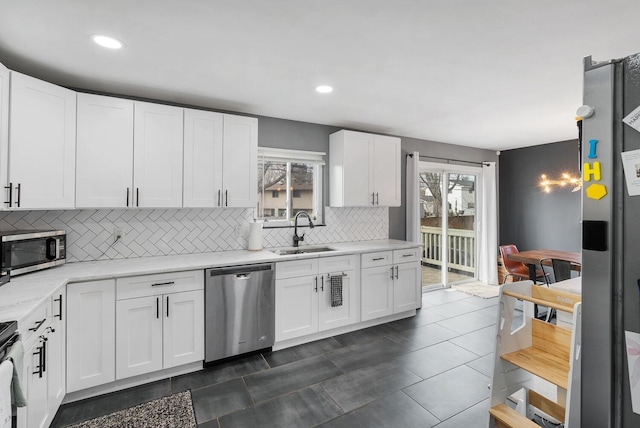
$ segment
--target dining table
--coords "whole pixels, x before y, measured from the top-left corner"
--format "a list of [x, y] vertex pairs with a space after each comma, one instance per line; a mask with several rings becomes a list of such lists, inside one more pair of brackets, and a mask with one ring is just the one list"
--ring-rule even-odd
[[506, 255], [511, 260], [521, 262], [527, 265], [529, 270], [529, 279], [535, 282], [536, 278], [536, 271], [539, 266], [541, 261], [547, 259], [557, 259], [569, 261], [576, 270], [581, 266], [582, 260], [580, 252], [573, 252], [557, 250], [541, 249], [537, 250], [528, 250]]

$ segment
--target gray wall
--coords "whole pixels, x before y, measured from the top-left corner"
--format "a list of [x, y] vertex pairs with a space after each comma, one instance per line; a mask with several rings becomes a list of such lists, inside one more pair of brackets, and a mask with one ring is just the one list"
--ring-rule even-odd
[[[498, 162], [498, 157], [495, 151], [479, 149], [411, 138], [402, 137], [402, 167], [401, 171], [402, 191], [402, 206], [395, 208], [390, 208], [389, 215], [389, 234], [391, 239], [405, 239], [406, 219], [406, 154], [418, 151], [421, 156], [432, 156], [440, 158], [456, 159], [474, 162], [480, 162], [484, 161], [493, 162]], [[430, 159], [422, 159], [431, 162], [443, 162], [442, 160]], [[458, 163], [461, 165], [470, 165], [466, 163]]]
[[577, 140], [561, 142], [505, 151], [500, 154], [499, 182], [500, 208], [499, 244], [516, 244], [519, 250], [550, 249], [581, 252], [581, 192], [573, 192], [569, 189], [556, 188], [549, 194], [543, 192], [537, 185], [542, 173], [550, 177], [559, 177], [564, 171], [578, 177], [579, 167]]

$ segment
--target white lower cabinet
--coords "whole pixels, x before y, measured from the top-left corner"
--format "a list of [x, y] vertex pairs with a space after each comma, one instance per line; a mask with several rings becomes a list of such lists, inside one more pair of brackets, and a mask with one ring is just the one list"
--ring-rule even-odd
[[66, 288], [62, 287], [59, 292], [52, 297], [52, 321], [50, 331], [48, 336], [47, 353], [48, 359], [49, 381], [48, 388], [50, 400], [50, 407], [53, 411], [52, 418], [61, 404], [66, 393], [66, 292]]
[[23, 372], [22, 379], [23, 391], [27, 400], [27, 406], [18, 408], [17, 420], [19, 428], [34, 428], [49, 427], [65, 394], [64, 369], [65, 356], [64, 343], [64, 328], [60, 319], [62, 313], [58, 310], [63, 307], [56, 298], [64, 299], [64, 291], [60, 290], [52, 300], [43, 304], [32, 313], [23, 326], [18, 326], [25, 349], [23, 361]]
[[381, 266], [362, 269], [361, 289], [362, 297], [362, 320], [368, 320], [390, 315], [394, 313], [394, 306], [393, 301], [394, 295], [394, 291], [392, 275], [392, 266]]
[[[276, 342], [295, 338], [355, 323], [360, 320], [359, 302], [360, 298], [359, 263], [356, 255], [315, 258], [276, 263]], [[337, 275], [341, 277], [342, 285], [342, 303], [335, 306], [331, 305], [332, 300], [330, 278]]]
[[419, 247], [414, 249], [398, 250], [362, 254], [362, 281], [361, 285], [362, 301], [362, 320], [370, 320], [415, 309], [419, 306], [419, 286], [421, 278], [420, 253]]
[[154, 275], [117, 279], [116, 325], [116, 379], [122, 379], [197, 361], [204, 359], [204, 274], [202, 270], [189, 272]]
[[115, 381], [115, 280], [109, 280], [75, 283], [67, 285], [67, 312], [66, 316], [67, 332], [67, 392], [73, 392]]

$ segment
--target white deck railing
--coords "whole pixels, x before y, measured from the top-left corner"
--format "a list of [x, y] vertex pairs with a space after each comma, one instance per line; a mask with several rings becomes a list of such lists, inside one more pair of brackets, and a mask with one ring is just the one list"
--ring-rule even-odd
[[[448, 267], [451, 268], [474, 273], [475, 269], [476, 256], [475, 235], [474, 230], [448, 229], [448, 236], [449, 251], [448, 262]], [[421, 226], [421, 232], [423, 247], [423, 261], [427, 264], [442, 266], [440, 247], [442, 236], [442, 229], [437, 227]]]

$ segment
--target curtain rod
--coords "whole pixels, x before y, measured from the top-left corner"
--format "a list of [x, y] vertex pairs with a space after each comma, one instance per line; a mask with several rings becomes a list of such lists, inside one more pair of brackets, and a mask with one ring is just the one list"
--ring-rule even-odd
[[[490, 164], [485, 162], [470, 161], [457, 159], [444, 158], [440, 157], [431, 156], [423, 155], [419, 155], [419, 158], [424, 158], [433, 159], [444, 160], [448, 162], [454, 161], [455, 162], [460, 162], [473, 164], [486, 166], [490, 166]], [[413, 157], [413, 153], [408, 153], [407, 156], [412, 157]]]

